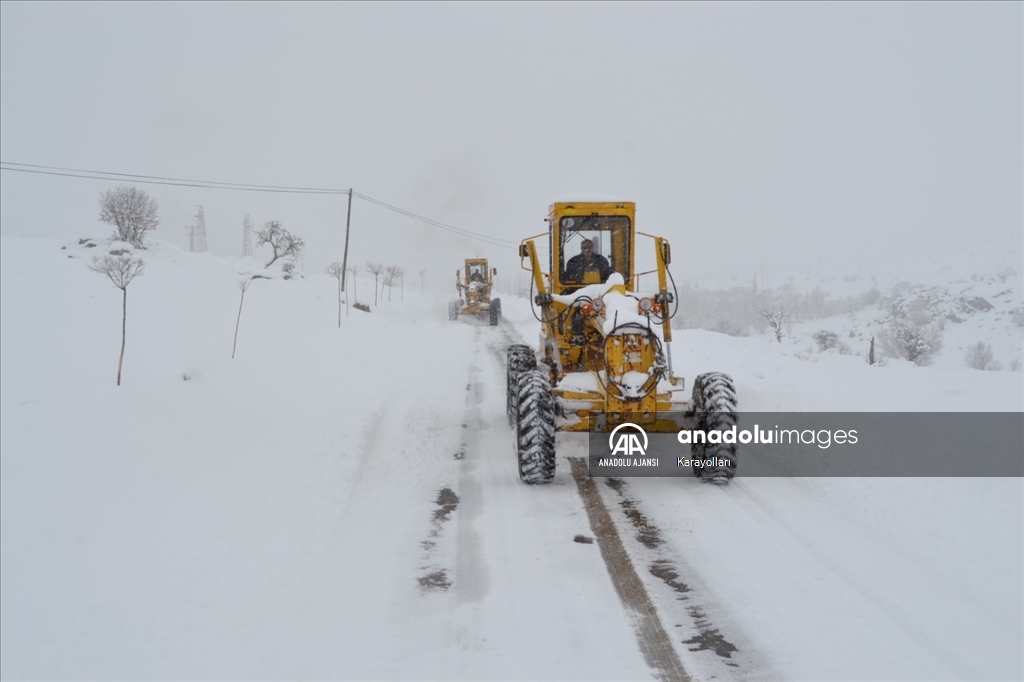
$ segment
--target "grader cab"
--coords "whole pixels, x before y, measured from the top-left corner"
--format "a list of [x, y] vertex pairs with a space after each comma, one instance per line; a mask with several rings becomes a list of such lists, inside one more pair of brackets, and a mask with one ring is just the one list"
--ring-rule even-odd
[[[530, 271], [541, 325], [539, 349], [520, 344], [509, 347], [507, 358], [507, 405], [509, 422], [516, 432], [520, 478], [527, 483], [550, 483], [555, 473], [555, 431], [606, 432], [625, 422], [638, 425], [648, 432], [678, 433], [678, 415], [696, 416], [700, 427], [723, 428], [735, 423], [735, 390], [730, 376], [716, 372], [696, 376], [691, 396], [686, 397], [684, 381], [673, 373], [670, 321], [675, 311], [676, 295], [668, 289], [671, 251], [666, 239], [635, 231], [635, 204], [631, 201], [560, 201], [549, 206], [549, 231], [523, 240], [519, 250], [524, 269]], [[653, 239], [653, 268], [640, 273], [637, 268], [636, 236]], [[733, 476], [734, 457], [728, 457], [729, 467], [694, 469], [694, 474], [714, 483], [725, 483]], [[733, 454], [720, 449], [734, 446], [706, 446], [716, 456]], [[547, 263], [542, 265], [538, 240], [546, 247]]]
[[491, 298], [496, 269], [488, 267], [488, 261], [483, 258], [471, 258], [465, 260], [464, 268], [456, 270], [456, 284], [459, 300], [449, 302], [449, 320], [455, 320], [461, 315], [472, 315], [488, 319], [490, 326], [498, 325], [501, 317], [501, 299]]

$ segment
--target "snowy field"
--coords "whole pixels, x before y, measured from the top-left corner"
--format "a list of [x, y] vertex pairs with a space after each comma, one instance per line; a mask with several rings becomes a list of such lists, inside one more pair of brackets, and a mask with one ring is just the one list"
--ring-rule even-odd
[[[91, 249], [74, 242], [5, 238], [0, 245], [0, 638], [0, 677], [7, 679], [460, 679], [632, 680], [658, 678], [638, 647], [629, 610], [620, 602], [596, 543], [590, 525], [565, 458], [585, 455], [585, 440], [561, 433], [555, 483], [535, 488], [520, 484], [505, 414], [504, 347], [535, 340], [538, 329], [526, 300], [503, 296], [503, 324], [446, 319], [447, 299], [407, 284], [373, 307], [374, 279], [360, 276], [355, 293], [373, 312], [349, 311], [337, 326], [337, 281], [323, 274], [253, 281], [244, 298], [234, 360], [231, 356], [242, 274], [260, 271], [259, 262], [188, 253], [159, 241], [142, 253], [147, 270], [127, 288], [127, 343], [121, 387], [115, 385], [121, 321], [121, 293], [85, 266], [108, 242]], [[1022, 479], [737, 479], [724, 488], [685, 479], [633, 479], [597, 486], [679, 657], [693, 679], [800, 680], [1021, 680], [1024, 676], [1024, 488]], [[949, 326], [944, 351], [930, 368], [894, 359], [881, 368], [865, 364], [863, 337], [879, 310], [796, 326], [782, 344], [768, 333], [740, 338], [702, 330], [675, 330], [675, 371], [688, 379], [710, 369], [732, 373], [745, 411], [1023, 411], [1022, 373], [1007, 369], [1022, 341], [1009, 313], [1021, 300], [1019, 277], [986, 293], [1003, 312]], [[964, 347], [982, 338], [991, 340], [1005, 371], [977, 371], [963, 366]], [[854, 348], [850, 355], [815, 350], [811, 335], [828, 324]], [[971, 285], [950, 277], [948, 289], [989, 286], [985, 273]]]

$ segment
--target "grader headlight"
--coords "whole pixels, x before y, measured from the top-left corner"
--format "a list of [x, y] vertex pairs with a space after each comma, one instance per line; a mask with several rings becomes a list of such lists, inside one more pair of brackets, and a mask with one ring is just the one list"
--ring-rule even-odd
[[599, 298], [592, 301], [592, 308], [595, 313], [601, 313], [605, 307], [603, 299]]
[[654, 305], [653, 301], [649, 298], [646, 297], [641, 299], [638, 306], [641, 313], [648, 313], [652, 310]]

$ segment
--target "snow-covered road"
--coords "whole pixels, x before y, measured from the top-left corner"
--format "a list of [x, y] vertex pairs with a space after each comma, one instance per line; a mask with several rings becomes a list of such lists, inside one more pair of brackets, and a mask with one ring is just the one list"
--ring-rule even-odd
[[[129, 289], [128, 346], [122, 387], [113, 386], [120, 327], [120, 294], [83, 266], [90, 253], [46, 240], [3, 240], [0, 399], [3, 679], [646, 679], [671, 676], [638, 643], [638, 611], [609, 572], [607, 536], [594, 528], [569, 463], [587, 452], [582, 436], [558, 434], [558, 470], [551, 486], [527, 486], [519, 482], [505, 410], [504, 347], [535, 339], [537, 329], [524, 300], [504, 300], [505, 321], [497, 329], [473, 320], [447, 321], [444, 298], [397, 289], [370, 314], [353, 311], [336, 328], [333, 280], [256, 281], [246, 294], [236, 360], [228, 359], [238, 304], [237, 260], [187, 254], [162, 244], [147, 252], [148, 272]], [[678, 660], [693, 679], [818, 680], [1020, 679], [1024, 670], [1024, 485], [1020, 479], [738, 479], [723, 489], [688, 479], [592, 479], [596, 490]], [[783, 356], [775, 346], [703, 332], [681, 332], [674, 353], [686, 376], [712, 368], [732, 372], [749, 409], [844, 410], [859, 397], [887, 396], [874, 409], [1020, 410], [1019, 374], [950, 372], [867, 367], [843, 357], [818, 365]], [[360, 280], [361, 301], [374, 285]]]

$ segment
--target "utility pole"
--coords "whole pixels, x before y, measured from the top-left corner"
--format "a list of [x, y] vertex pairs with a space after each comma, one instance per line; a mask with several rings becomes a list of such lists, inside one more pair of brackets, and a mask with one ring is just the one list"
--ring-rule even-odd
[[[349, 243], [350, 221], [351, 216], [352, 196], [353, 191], [350, 187], [348, 194], [348, 205], [346, 223], [346, 232], [342, 266], [343, 273], [347, 273], [347, 258]], [[342, 291], [344, 291], [344, 283], [348, 276], [343, 276], [342, 281]]]

